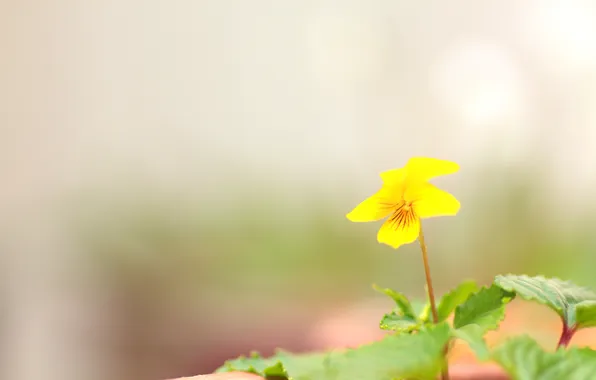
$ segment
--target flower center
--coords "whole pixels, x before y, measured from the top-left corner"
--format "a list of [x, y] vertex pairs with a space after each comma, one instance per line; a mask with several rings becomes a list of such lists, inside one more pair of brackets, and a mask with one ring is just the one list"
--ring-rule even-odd
[[402, 205], [402, 210], [406, 212], [409, 212], [411, 210], [412, 206], [412, 202], [405, 202], [403, 206]]
[[412, 202], [405, 202], [397, 208], [389, 220], [392, 224], [394, 229], [400, 229], [400, 228], [404, 229], [416, 221], [416, 216], [412, 207]]

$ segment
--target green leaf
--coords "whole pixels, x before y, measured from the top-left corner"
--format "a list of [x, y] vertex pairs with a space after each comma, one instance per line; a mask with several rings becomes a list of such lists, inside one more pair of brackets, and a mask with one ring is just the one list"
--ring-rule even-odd
[[256, 354], [252, 354], [249, 358], [242, 356], [236, 359], [228, 361], [220, 368], [215, 372], [224, 372], [237, 371], [253, 373], [262, 376], [272, 376], [284, 378], [290, 378], [298, 380], [335, 380], [336, 376], [332, 364], [334, 359], [343, 355], [338, 352], [299, 354], [297, 355], [278, 350], [274, 356], [270, 358], [263, 358]]
[[410, 335], [391, 335], [380, 341], [346, 352], [345, 360], [338, 368], [338, 380], [361, 380], [365, 379], [388, 380], [407, 378], [413, 378], [423, 380], [434, 380], [445, 364], [444, 355], [444, 349], [450, 338], [450, 328], [446, 323], [423, 329], [419, 333]]
[[489, 356], [489, 351], [483, 336], [489, 330], [497, 329], [500, 323], [504, 319], [505, 313], [505, 305], [512, 299], [513, 294], [493, 285], [488, 288], [484, 287], [475, 293], [469, 296], [462, 304], [457, 306], [455, 311], [453, 335], [457, 338], [464, 340], [480, 360], [488, 360]]
[[428, 302], [420, 300], [413, 300], [411, 303], [418, 320], [422, 322], [426, 322], [431, 320], [429, 318], [430, 316], [430, 305]]
[[[278, 351], [275, 356], [284, 370], [285, 376], [294, 380], [338, 380], [337, 375], [336, 361], [343, 359], [343, 352], [313, 353], [296, 355], [282, 351]], [[264, 376], [275, 376], [271, 373], [265, 372]]]
[[515, 295], [494, 285], [488, 288], [484, 287], [477, 292], [473, 294], [462, 304], [456, 307], [454, 322], [454, 328], [460, 329], [468, 325], [478, 325], [484, 333], [485, 331], [497, 329], [505, 314], [505, 306]]
[[459, 305], [466, 301], [470, 295], [478, 290], [477, 284], [473, 281], [465, 281], [460, 284], [453, 290], [445, 294], [440, 300], [437, 307], [438, 321], [441, 322], [446, 320], [456, 308]]
[[416, 319], [409, 317], [397, 314], [393, 312], [392, 313], [384, 315], [380, 323], [380, 327], [382, 330], [386, 330], [398, 332], [403, 333], [411, 332], [420, 329], [422, 323]]
[[373, 288], [377, 291], [386, 295], [393, 299], [396, 304], [398, 309], [400, 310], [403, 315], [407, 317], [416, 318], [416, 314], [410, 302], [407, 297], [403, 294], [392, 289], [388, 288], [382, 288], [376, 285], [373, 285]]
[[275, 357], [271, 358], [262, 358], [258, 352], [252, 352], [249, 357], [241, 356], [239, 358], [227, 361], [223, 366], [216, 370], [216, 372], [242, 371], [257, 374], [263, 376], [267, 373], [272, 376], [286, 376], [282, 365]]
[[[547, 306], [559, 314], [563, 319], [568, 327], [574, 327], [578, 322], [576, 314], [576, 309], [578, 305], [586, 301], [596, 301], [596, 293], [584, 287], [581, 287], [570, 282], [561, 280], [557, 278], [546, 278], [541, 276], [531, 277], [524, 275], [513, 275], [509, 274], [504, 276], [500, 275], [495, 277], [495, 284], [505, 290], [515, 293], [524, 299], [538, 302]], [[595, 315], [590, 311], [592, 307], [586, 304], [582, 308], [582, 326], [577, 327], [586, 327], [596, 324]]]
[[[473, 293], [479, 289], [474, 281], [469, 280], [461, 283], [458, 287], [442, 296], [438, 303], [437, 312], [439, 318], [439, 322], [443, 322], [448, 318], [458, 305], [462, 303]], [[407, 298], [402, 294], [390, 289], [382, 289], [373, 285], [376, 290], [392, 297], [398, 306], [398, 310], [390, 314], [386, 314], [381, 322], [381, 328], [385, 330], [401, 331], [398, 325], [396, 329], [392, 328], [392, 320], [400, 316], [406, 316], [410, 309], [408, 306], [403, 306], [404, 302], [404, 298], [407, 303]], [[407, 318], [400, 318], [399, 325], [404, 320], [408, 320], [416, 319], [418, 326], [428, 322], [434, 322], [431, 319], [431, 310], [429, 302], [415, 300], [409, 303], [413, 314], [416, 317], [411, 319]], [[413, 327], [410, 331], [415, 330]]]
[[484, 339], [485, 330], [480, 326], [476, 324], [469, 324], [457, 329], [452, 330], [453, 336], [466, 342], [470, 348], [475, 354], [478, 359], [485, 361], [490, 358], [490, 353], [487, 345]]
[[576, 305], [576, 328], [578, 329], [596, 326], [596, 301], [583, 301]]
[[255, 354], [249, 358], [242, 357], [228, 362], [217, 372], [242, 371], [251, 372], [263, 376], [279, 376], [296, 380], [361, 380], [365, 379], [388, 380], [407, 378], [414, 378], [422, 380], [434, 380], [445, 364], [443, 351], [450, 338], [450, 328], [445, 322], [438, 325], [423, 329], [419, 333], [410, 335], [389, 335], [379, 341], [354, 349], [341, 352], [320, 353], [296, 355], [278, 351], [274, 357], [264, 359]]
[[560, 380], [564, 378], [566, 367], [560, 353], [546, 353], [534, 340], [527, 336], [521, 336], [509, 340], [494, 350], [492, 356], [495, 361], [505, 369], [514, 379], [518, 380], [555, 379]]
[[579, 349], [559, 350], [555, 352], [546, 352], [531, 338], [527, 336], [521, 336], [509, 340], [495, 349], [492, 356], [494, 360], [498, 363], [511, 375], [514, 380], [581, 380], [592, 379], [596, 371], [596, 353], [588, 349]]

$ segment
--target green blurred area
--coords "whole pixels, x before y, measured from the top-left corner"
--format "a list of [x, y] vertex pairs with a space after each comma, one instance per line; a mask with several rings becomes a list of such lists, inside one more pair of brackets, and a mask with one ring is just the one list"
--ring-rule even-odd
[[[152, 337], [151, 324], [144, 323], [154, 315], [154, 323], [160, 324], [163, 310], [182, 316], [186, 323], [199, 329], [188, 338], [203, 348], [194, 347], [193, 356], [203, 357], [221, 342], [229, 342], [218, 357], [243, 353], [250, 344], [256, 348], [290, 345], [289, 349], [310, 349], [303, 330], [327, 313], [377, 297], [370, 286], [375, 283], [401, 290], [413, 298], [424, 298], [424, 278], [417, 243], [396, 250], [376, 243], [376, 233], [381, 223], [350, 223], [344, 215], [361, 200], [340, 194], [331, 199], [301, 194], [300, 200], [274, 188], [248, 199], [234, 198], [233, 192], [222, 194], [226, 202], [198, 197], [180, 198], [154, 194], [147, 188], [128, 193], [144, 195], [131, 197], [95, 193], [80, 197], [70, 219], [82, 251], [88, 253], [93, 266], [126, 302], [134, 303], [136, 312], [129, 317], [149, 330], [140, 333]], [[490, 170], [484, 178], [475, 178], [478, 184], [456, 194], [464, 206], [458, 216], [425, 220], [423, 224], [428, 242], [435, 284], [440, 294], [468, 277], [487, 284], [498, 273], [542, 274], [567, 278], [588, 286], [596, 286], [596, 279], [591, 273], [594, 263], [594, 239], [591, 233], [592, 220], [570, 220], [577, 228], [562, 233], [552, 221], [548, 199], [537, 197], [544, 183], [540, 178], [511, 175], [507, 182]], [[207, 371], [217, 364], [215, 359], [197, 365], [195, 371]], [[244, 335], [245, 343], [237, 343], [238, 334]], [[282, 334], [298, 335], [297, 342]], [[266, 330], [272, 335], [257, 339]]]
[[[350, 223], [344, 216], [355, 204], [342, 197], [326, 200], [313, 196], [308, 209], [296, 210], [292, 205], [292, 197], [268, 205], [267, 199], [249, 199], [226, 205], [223, 214], [218, 211], [218, 202], [160, 198], [157, 202], [146, 189], [138, 193], [146, 195], [132, 199], [86, 200], [73, 219], [82, 243], [104, 270], [131, 278], [154, 275], [176, 287], [178, 282], [196, 296], [203, 293], [241, 294], [243, 299], [257, 299], [271, 301], [298, 299], [316, 303], [327, 300], [348, 301], [371, 296], [370, 283], [380, 282], [419, 296], [423, 277], [417, 243], [395, 250], [376, 242], [376, 233], [381, 223]], [[493, 190], [461, 195], [462, 211], [459, 216], [425, 220], [423, 224], [427, 232], [435, 276], [441, 288], [447, 288], [466, 276], [489, 282], [494, 274], [508, 272], [542, 273], [570, 278], [596, 286], [596, 279], [581, 270], [595, 262], [590, 253], [595, 242], [590, 233], [591, 220], [574, 220], [577, 227], [572, 234], [563, 234], [545, 222], [544, 214], [549, 214], [549, 205], [533, 202], [533, 195], [540, 192], [540, 187], [519, 180], [499, 186], [485, 182]]]

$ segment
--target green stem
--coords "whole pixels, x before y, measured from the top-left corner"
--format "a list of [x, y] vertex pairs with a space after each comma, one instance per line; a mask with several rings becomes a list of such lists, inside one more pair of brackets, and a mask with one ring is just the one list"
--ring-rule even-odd
[[438, 316], [435, 299], [434, 290], [431, 277], [426, 244], [422, 228], [422, 225], [420, 228], [419, 241], [422, 254], [427, 286], [428, 294], [429, 299], [434, 323], [438, 323]]
[[[426, 244], [421, 224], [420, 228], [419, 239], [420, 247], [422, 252], [422, 256], [424, 267], [427, 286], [429, 300], [434, 323], [437, 324], [438, 322], [438, 316], [434, 292], [430, 270], [430, 269]], [[447, 358], [445, 358], [445, 367], [442, 373], [442, 380], [449, 380], [449, 372], [448, 367]], [[445, 352], [445, 356], [446, 356], [448, 349], [446, 346]]]

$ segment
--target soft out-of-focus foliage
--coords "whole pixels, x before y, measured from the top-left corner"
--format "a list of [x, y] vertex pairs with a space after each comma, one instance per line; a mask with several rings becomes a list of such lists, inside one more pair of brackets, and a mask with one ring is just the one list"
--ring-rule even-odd
[[575, 348], [568, 351], [546, 352], [531, 338], [527, 336], [523, 336], [510, 339], [497, 349], [493, 356], [496, 361], [512, 376], [516, 379], [523, 380], [529, 380], [538, 378], [552, 380], [564, 378], [570, 380], [579, 380], [590, 377], [596, 369], [596, 356], [593, 350]]

